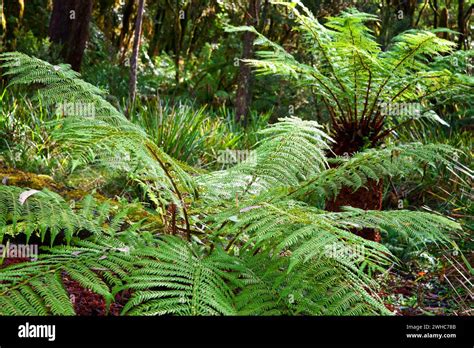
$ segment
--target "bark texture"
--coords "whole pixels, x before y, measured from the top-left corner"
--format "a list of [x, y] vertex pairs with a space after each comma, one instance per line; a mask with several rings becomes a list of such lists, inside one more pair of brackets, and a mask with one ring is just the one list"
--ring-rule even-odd
[[139, 0], [138, 7], [138, 11], [135, 28], [134, 41], [133, 50], [130, 65], [130, 70], [129, 93], [129, 104], [127, 110], [127, 117], [134, 101], [136, 96], [137, 74], [137, 65], [140, 43], [141, 37], [141, 33], [143, 18], [144, 4], [144, 0]]
[[[240, 61], [239, 68], [238, 85], [236, 97], [236, 117], [237, 121], [246, 124], [247, 122], [252, 96], [252, 74], [250, 66]], [[255, 39], [255, 34], [250, 32], [245, 32], [243, 35], [243, 50], [242, 59], [249, 59], [253, 57], [254, 53], [254, 48], [253, 44]], [[256, 26], [258, 22], [258, 13], [260, 6], [260, 0], [250, 0], [248, 10], [246, 14], [246, 24], [250, 26]]]
[[54, 0], [52, 13], [50, 21], [49, 34], [51, 41], [62, 45], [61, 54], [67, 64], [68, 62], [75, 71], [80, 71], [80, 69], [89, 34], [89, 24], [91, 19], [93, 0]]

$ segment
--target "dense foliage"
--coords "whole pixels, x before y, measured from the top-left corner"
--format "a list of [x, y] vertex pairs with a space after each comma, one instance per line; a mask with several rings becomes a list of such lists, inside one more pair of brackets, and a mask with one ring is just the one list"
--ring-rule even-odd
[[[146, 23], [139, 63], [137, 100], [127, 99], [127, 86], [120, 80], [133, 29], [114, 30], [102, 7], [95, 9], [85, 63], [82, 75], [55, 55], [54, 44], [41, 53], [41, 33], [21, 34], [0, 57], [3, 86], [0, 95], [0, 243], [5, 246], [0, 267], [0, 315], [79, 315], [78, 299], [70, 293], [71, 284], [97, 295], [104, 301], [106, 314], [140, 315], [386, 315], [402, 313], [408, 299], [393, 298], [391, 283], [411, 272], [418, 287], [436, 285], [447, 302], [441, 313], [471, 314], [468, 303], [472, 296], [472, 124], [472, 96], [474, 81], [468, 70], [473, 51], [452, 41], [453, 32], [405, 27], [387, 41], [388, 29], [380, 27], [378, 10], [323, 5], [310, 9], [301, 1], [261, 5], [266, 15], [252, 27], [227, 0], [205, 5], [185, 1], [186, 20], [177, 23], [179, 39], [174, 43], [166, 30]], [[255, 70], [248, 88], [256, 92], [243, 123], [230, 104], [239, 88], [227, 75], [250, 73], [234, 66], [227, 53], [239, 51], [251, 33], [256, 55], [236, 61]], [[35, 259], [7, 256], [10, 245], [41, 245]], [[168, 10], [159, 2], [147, 4], [166, 23]], [[432, 310], [417, 296], [412, 306], [424, 313]], [[22, 39], [39, 43], [37, 49], [21, 50]], [[105, 54], [117, 44], [115, 58], [120, 64], [109, 63]], [[281, 34], [286, 21], [293, 26], [286, 36]], [[119, 314], [112, 310], [121, 300]], [[435, 280], [438, 271], [444, 278]]]

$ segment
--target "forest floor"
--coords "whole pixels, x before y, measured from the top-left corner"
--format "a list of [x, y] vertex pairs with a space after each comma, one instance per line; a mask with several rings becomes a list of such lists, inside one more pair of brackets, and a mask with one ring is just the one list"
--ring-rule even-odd
[[[473, 315], [473, 310], [469, 304], [474, 301], [472, 290], [465, 285], [468, 281], [463, 274], [470, 274], [461, 263], [456, 262], [455, 258], [451, 258], [455, 263], [440, 267], [434, 267], [430, 269], [423, 268], [413, 263], [404, 266], [404, 270], [398, 269], [392, 270], [383, 276], [382, 285], [382, 289], [379, 294], [382, 298], [386, 307], [397, 315], [411, 316], [418, 315]], [[474, 259], [472, 252], [468, 258], [468, 260], [471, 264]], [[456, 290], [463, 287], [468, 291], [460, 293]], [[460, 268], [464, 272], [459, 272]]]

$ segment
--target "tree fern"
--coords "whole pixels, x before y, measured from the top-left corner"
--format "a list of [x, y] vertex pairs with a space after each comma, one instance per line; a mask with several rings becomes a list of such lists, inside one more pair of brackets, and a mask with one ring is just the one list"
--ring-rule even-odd
[[[256, 52], [256, 58], [243, 61], [254, 67], [257, 74], [266, 75], [275, 75], [293, 82], [299, 87], [304, 87], [311, 91], [321, 99], [332, 124], [332, 135], [336, 143], [332, 148], [337, 155], [359, 151], [365, 146], [375, 147], [394, 130], [392, 117], [398, 120], [400, 125], [421, 117], [443, 122], [430, 107], [429, 98], [451, 92], [445, 86], [468, 86], [467, 80], [429, 63], [429, 59], [451, 53], [456, 44], [440, 38], [435, 33], [421, 30], [412, 30], [398, 35], [384, 53], [365, 23], [378, 20], [376, 16], [351, 9], [344, 11], [337, 17], [329, 17], [323, 26], [300, 1], [276, 3], [287, 8], [294, 14], [295, 30], [301, 33], [307, 60], [297, 59], [282, 47], [271, 41], [251, 27], [227, 27], [228, 32], [252, 31], [257, 37], [255, 44], [262, 48]], [[403, 112], [399, 115], [391, 115], [380, 105], [399, 103], [420, 103], [420, 112], [414, 114]]]

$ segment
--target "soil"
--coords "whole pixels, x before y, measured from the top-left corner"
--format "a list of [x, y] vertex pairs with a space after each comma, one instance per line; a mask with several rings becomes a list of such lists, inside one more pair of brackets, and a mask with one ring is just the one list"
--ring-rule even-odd
[[[65, 288], [73, 304], [76, 315], [81, 316], [119, 316], [124, 306], [131, 297], [131, 292], [127, 290], [121, 292], [116, 295], [113, 303], [111, 303], [108, 314], [106, 310], [106, 302], [103, 296], [97, 294], [88, 289], [85, 288], [76, 281], [70, 278], [66, 272], [62, 272], [61, 276]], [[11, 265], [26, 262], [34, 262], [27, 258], [5, 258], [3, 262], [0, 266], [0, 269]]]
[[115, 301], [110, 306], [110, 311], [107, 315], [106, 308], [106, 302], [103, 296], [97, 294], [88, 289], [85, 288], [76, 281], [70, 278], [67, 273], [63, 272], [62, 277], [63, 282], [73, 304], [77, 316], [104, 316], [108, 315], [113, 316], [119, 316], [121, 311], [131, 295], [129, 291], [124, 291], [115, 295]]

